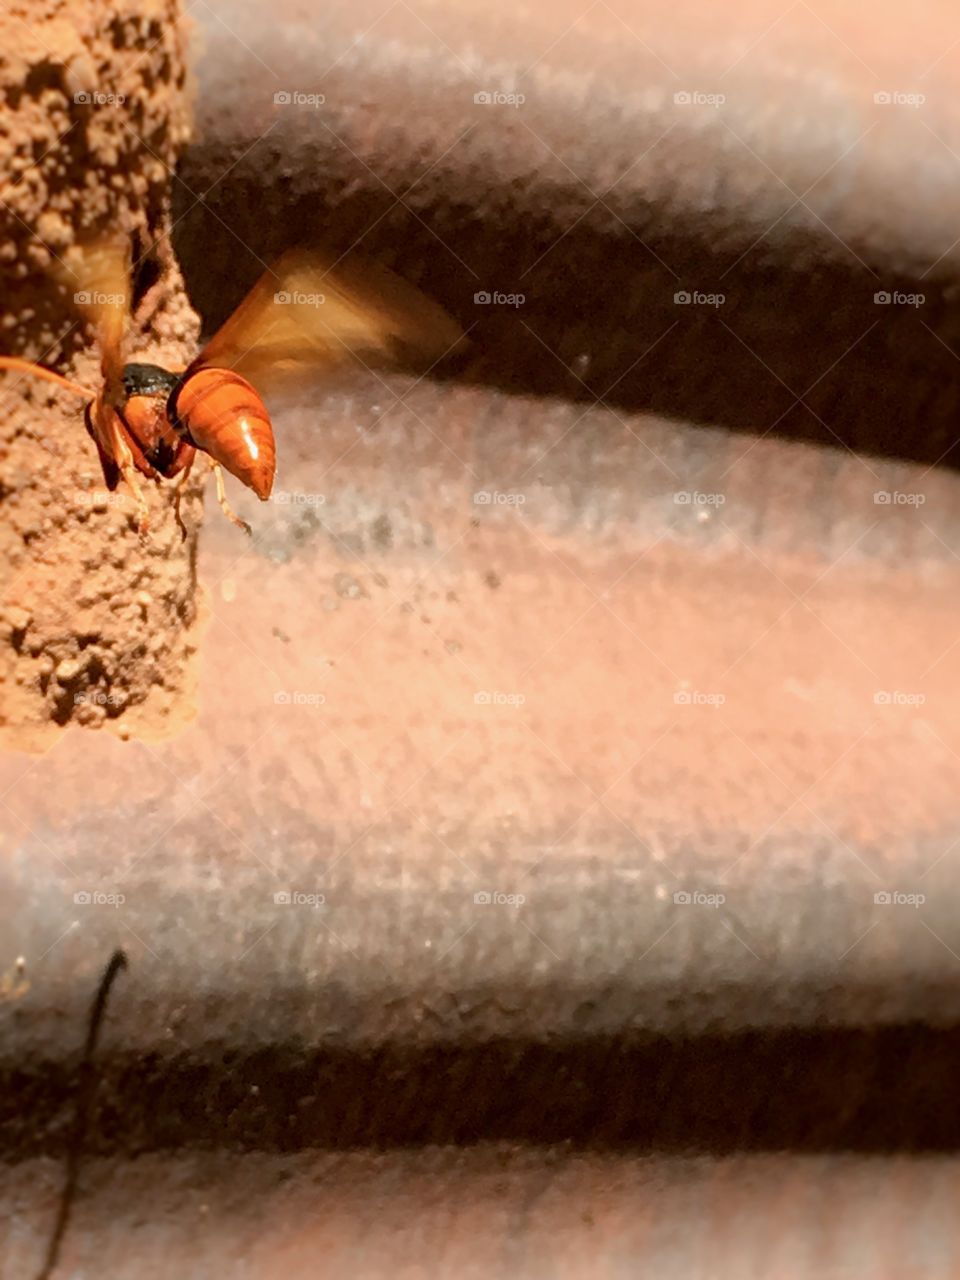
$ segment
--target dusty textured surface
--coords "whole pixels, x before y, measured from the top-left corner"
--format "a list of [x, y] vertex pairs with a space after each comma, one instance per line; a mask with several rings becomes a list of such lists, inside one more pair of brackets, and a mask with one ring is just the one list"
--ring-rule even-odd
[[[853, 1275], [878, 1280], [953, 1280], [960, 1258], [956, 1236], [949, 1228], [957, 1189], [957, 1162], [946, 1159], [868, 1161], [849, 1158], [765, 1158], [661, 1160], [583, 1156], [562, 1148], [523, 1150], [503, 1143], [465, 1150], [323, 1153], [236, 1159], [192, 1153], [176, 1158], [144, 1158], [130, 1164], [92, 1160], [63, 1259], [63, 1276], [105, 1275], [112, 1280], [204, 1280], [240, 1276], [256, 1280], [312, 1280], [316, 1277], [422, 1280], [441, 1276], [469, 1280], [627, 1280], [645, 1272], [687, 1280], [848, 1280]], [[13, 1212], [0, 1229], [0, 1277], [13, 1280], [32, 1274], [43, 1251], [60, 1168], [45, 1159], [0, 1172], [0, 1195]]]
[[[242, 497], [256, 535], [239, 550], [229, 525], [211, 522], [198, 561], [211, 615], [202, 653], [199, 717], [176, 739], [156, 746], [70, 732], [39, 762], [11, 755], [0, 762], [0, 932], [10, 949], [2, 970], [24, 955], [29, 989], [0, 1007], [8, 1056], [2, 1136], [13, 1150], [57, 1150], [81, 1018], [107, 954], [123, 945], [132, 963], [112, 997], [102, 1069], [106, 1142], [146, 1149], [197, 1139], [246, 1145], [451, 1137], [493, 1130], [506, 1136], [704, 1143], [950, 1144], [958, 1130], [945, 1120], [957, 1021], [956, 758], [960, 748], [956, 640], [958, 477], [888, 462], [830, 461], [812, 447], [756, 442], [743, 475], [742, 442], [636, 416], [615, 429], [606, 411], [540, 403], [536, 439], [525, 398], [358, 375], [348, 389], [277, 418], [285, 454], [274, 503]], [[672, 497], [676, 486], [726, 491], [727, 503], [709, 519]], [[876, 485], [923, 489], [924, 511], [873, 504]], [[875, 893], [923, 891], [923, 908], [877, 905]], [[724, 893], [718, 910], [674, 900], [681, 890]], [[522, 493], [522, 508], [473, 502], [475, 492]], [[878, 691], [921, 694], [924, 702], [877, 703]], [[44, 1125], [24, 1125], [19, 1101], [28, 1096]], [[722, 704], [683, 700], [691, 692], [724, 696]], [[617, 1081], [656, 1080], [652, 1093]], [[491, 891], [525, 900], [476, 901]]]
[[[957, 1245], [958, 841], [960, 477], [934, 463], [956, 440], [955, 276], [956, 20], [949, 5], [924, 5], [905, 40], [900, 11], [759, 1], [725, 9], [679, 3], [530, 6], [286, 0], [282, 9], [237, 1], [196, 9], [205, 25], [203, 140], [181, 172], [182, 262], [207, 315], [229, 307], [268, 253], [311, 232], [357, 238], [478, 327], [473, 385], [357, 378], [328, 397], [279, 413], [277, 502], [240, 498], [254, 541], [211, 521], [197, 560], [209, 607], [196, 720], [160, 745], [68, 730], [42, 759], [0, 756], [0, 1151], [15, 1163], [2, 1189], [21, 1214], [14, 1242], [31, 1259], [51, 1221], [90, 996], [114, 946], [129, 954], [103, 1026], [87, 1164], [64, 1261], [140, 1276], [151, 1263], [218, 1277], [244, 1254], [252, 1274], [396, 1274], [615, 1274], [954, 1275]], [[722, 315], [673, 305], [674, 276], [705, 290], [738, 256]], [[733, 61], [727, 112], [673, 110], [675, 88], [710, 88]], [[474, 106], [472, 95], [530, 69], [527, 112]], [[925, 114], [882, 114], [873, 90], [911, 87], [927, 67]], [[873, 306], [874, 283], [921, 280], [924, 313]], [[472, 304], [475, 289], [515, 287], [530, 270], [520, 314]], [[324, 109], [273, 102], [276, 91], [326, 94]]]
[[[179, 366], [197, 335], [172, 256], [156, 239], [169, 228], [170, 170], [187, 136], [183, 26], [178, 20], [179, 4], [166, 0], [121, 8], [93, 3], [11, 5], [0, 16], [0, 171], [0, 272], [4, 284], [1, 351], [47, 362], [93, 388], [98, 373], [81, 310], [50, 282], [48, 270], [74, 240], [110, 229], [129, 232], [142, 258], [131, 303], [145, 302], [129, 352]], [[7, 372], [0, 379], [0, 726], [6, 742], [27, 749], [47, 746], [60, 724], [122, 723], [125, 732], [161, 733], [178, 722], [189, 701], [196, 615], [195, 534], [200, 512], [195, 489], [184, 508], [190, 537], [182, 543], [166, 494], [148, 492], [153, 530], [142, 543], [133, 526], [133, 503], [124, 488], [107, 495], [94, 449], [83, 428], [81, 401], [42, 383]], [[160, 271], [167, 287], [147, 293]]]

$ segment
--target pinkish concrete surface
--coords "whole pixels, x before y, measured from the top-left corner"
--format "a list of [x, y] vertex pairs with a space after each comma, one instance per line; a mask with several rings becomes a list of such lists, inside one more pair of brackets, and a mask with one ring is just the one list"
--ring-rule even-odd
[[[213, 319], [267, 254], [312, 230], [347, 244], [359, 237], [471, 324], [474, 291], [530, 281], [526, 308], [478, 317], [475, 361], [453, 382], [355, 379], [277, 415], [282, 464], [273, 506], [237, 503], [257, 528], [252, 545], [211, 519], [198, 564], [208, 606], [196, 721], [173, 742], [145, 744], [71, 733], [43, 757], [1, 760], [0, 928], [11, 995], [0, 1007], [6, 1056], [0, 1133], [52, 1210], [52, 1155], [62, 1156], [85, 1010], [112, 947], [130, 954], [104, 1027], [93, 1151], [142, 1154], [136, 1165], [89, 1164], [86, 1226], [71, 1237], [78, 1268], [137, 1239], [132, 1225], [111, 1236], [117, 1179], [141, 1178], [144, 1230], [173, 1250], [200, 1194], [213, 1229], [189, 1229], [190, 1266], [245, 1252], [252, 1275], [307, 1274], [319, 1252], [334, 1274], [375, 1273], [408, 1249], [411, 1274], [623, 1272], [657, 1261], [684, 1275], [810, 1274], [954, 1274], [953, 1160], [893, 1160], [891, 1150], [954, 1152], [957, 932], [957, 490], [956, 459], [955, 186], [960, 123], [949, 88], [959, 50], [951, 10], [925, 5], [905, 35], [893, 11], [751, 5], [717, 15], [691, 7], [496, 12], [472, 7], [285, 6], [286, 17], [238, 3], [206, 20], [199, 141], [180, 177], [181, 253], [200, 308]], [[297, 1147], [469, 1143], [488, 1136], [597, 1148], [549, 1191], [530, 1152], [502, 1175], [468, 1155], [355, 1157], [274, 1154]], [[527, 113], [473, 104], [473, 93], [534, 61]], [[807, 1158], [675, 1165], [663, 1151], [819, 1152]], [[729, 310], [677, 315], [677, 286], [708, 289], [726, 274]], [[913, 286], [930, 297], [923, 315], [873, 304], [876, 289]], [[271, 97], [286, 88], [327, 94], [326, 111], [283, 114]], [[731, 110], [674, 103], [674, 92], [723, 82]], [[928, 111], [873, 102], [923, 82]], [[196, 1142], [230, 1148], [215, 1168], [186, 1155]], [[662, 1152], [656, 1163], [613, 1158], [613, 1148]], [[75, 902], [76, 893], [124, 895], [121, 904]], [[506, 1209], [522, 1216], [512, 1234], [493, 1234]], [[257, 1206], [275, 1227], [244, 1234]], [[11, 1182], [31, 1223], [39, 1208]]]

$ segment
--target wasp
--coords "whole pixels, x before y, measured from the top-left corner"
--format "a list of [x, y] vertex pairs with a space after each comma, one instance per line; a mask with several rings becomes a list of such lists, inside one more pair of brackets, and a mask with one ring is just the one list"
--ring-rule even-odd
[[179, 510], [180, 487], [200, 453], [215, 473], [219, 506], [230, 520], [249, 532], [249, 526], [234, 514], [227, 501], [223, 477], [224, 468], [266, 502], [272, 493], [277, 453], [271, 417], [264, 400], [294, 378], [304, 379], [353, 359], [369, 365], [435, 364], [466, 342], [461, 329], [441, 307], [384, 268], [348, 254], [336, 260], [320, 250], [290, 249], [265, 271], [246, 297], [185, 369], [173, 372], [153, 363], [125, 362], [131, 282], [129, 244], [122, 239], [106, 239], [77, 247], [53, 273], [90, 319], [99, 346], [101, 386], [93, 391], [43, 365], [17, 357], [0, 356], [0, 367], [50, 381], [85, 400], [84, 423], [98, 453], [105, 483], [111, 492], [124, 480], [136, 500], [140, 532], [147, 528], [147, 509], [138, 478], [175, 481], [175, 514], [185, 537]]

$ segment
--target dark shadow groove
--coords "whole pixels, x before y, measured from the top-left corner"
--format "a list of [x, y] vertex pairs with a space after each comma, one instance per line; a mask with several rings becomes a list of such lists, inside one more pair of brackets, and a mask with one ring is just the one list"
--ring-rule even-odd
[[[277, 1151], [401, 1147], [496, 1140], [668, 1153], [799, 1152], [954, 1152], [960, 1150], [960, 1114], [955, 1104], [960, 1030], [898, 1025], [889, 1029], [757, 1032], [676, 1041], [654, 1036], [631, 1044], [612, 1038], [562, 1044], [509, 1041], [417, 1049], [391, 1046], [367, 1053], [332, 1050], [308, 1053], [291, 1044], [254, 1049], [207, 1044], [177, 1058], [105, 1056], [98, 1065], [98, 1085], [86, 1154], [132, 1154], [180, 1148]], [[7, 1160], [64, 1155], [70, 1138], [69, 1107], [78, 1082], [76, 1063], [5, 1064], [0, 1070], [0, 1155]]]
[[[466, 378], [515, 394], [560, 397], [591, 405], [598, 395], [616, 412], [648, 413], [753, 435], [765, 434], [930, 464], [957, 465], [960, 410], [960, 310], [946, 298], [943, 282], [891, 278], [852, 258], [837, 262], [837, 245], [799, 234], [748, 253], [713, 251], [710, 223], [691, 224], [666, 237], [639, 227], [644, 244], [616, 219], [596, 226], [586, 217], [559, 239], [561, 227], [511, 206], [511, 192], [488, 193], [485, 205], [500, 211], [500, 221], [482, 221], [452, 193], [437, 193], [436, 207], [415, 218], [383, 191], [344, 196], [341, 187], [293, 197], [250, 164], [240, 164], [188, 213], [192, 199], [178, 186], [176, 246], [194, 302], [210, 330], [226, 317], [262, 269], [257, 256], [267, 261], [288, 245], [318, 239], [342, 251], [363, 235], [362, 251], [409, 276], [468, 327], [477, 352]], [[188, 152], [183, 169], [190, 186], [199, 190], [224, 161], [198, 147]], [[682, 290], [725, 295], [723, 305], [677, 305], [673, 295]], [[476, 305], [473, 293], [524, 293], [523, 305]], [[874, 303], [876, 292], [925, 295], [921, 306]], [[557, 195], [555, 207], [577, 207]]]

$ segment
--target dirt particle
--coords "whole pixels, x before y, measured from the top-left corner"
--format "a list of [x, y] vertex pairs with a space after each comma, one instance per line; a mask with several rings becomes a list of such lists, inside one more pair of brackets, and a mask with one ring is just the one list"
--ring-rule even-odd
[[55, 672], [57, 681], [62, 685], [71, 685], [78, 679], [83, 672], [85, 665], [81, 660], [74, 658], [63, 659], [57, 666]]
[[46, 210], [39, 217], [37, 223], [37, 233], [44, 242], [52, 247], [61, 247], [70, 242], [71, 236], [69, 228], [60, 214], [54, 211]]
[[348, 573], [340, 572], [335, 575], [333, 581], [334, 589], [339, 597], [347, 599], [368, 598], [368, 594], [360, 581]]
[[99, 728], [107, 718], [107, 711], [102, 705], [86, 702], [78, 704], [73, 716], [77, 723], [87, 728]]
[[390, 550], [393, 545], [393, 531], [389, 516], [384, 513], [377, 517], [372, 526], [372, 538], [375, 546], [380, 550]]
[[10, 606], [5, 610], [4, 617], [6, 622], [9, 627], [15, 642], [22, 637], [30, 623], [32, 615], [29, 610], [16, 606]]

